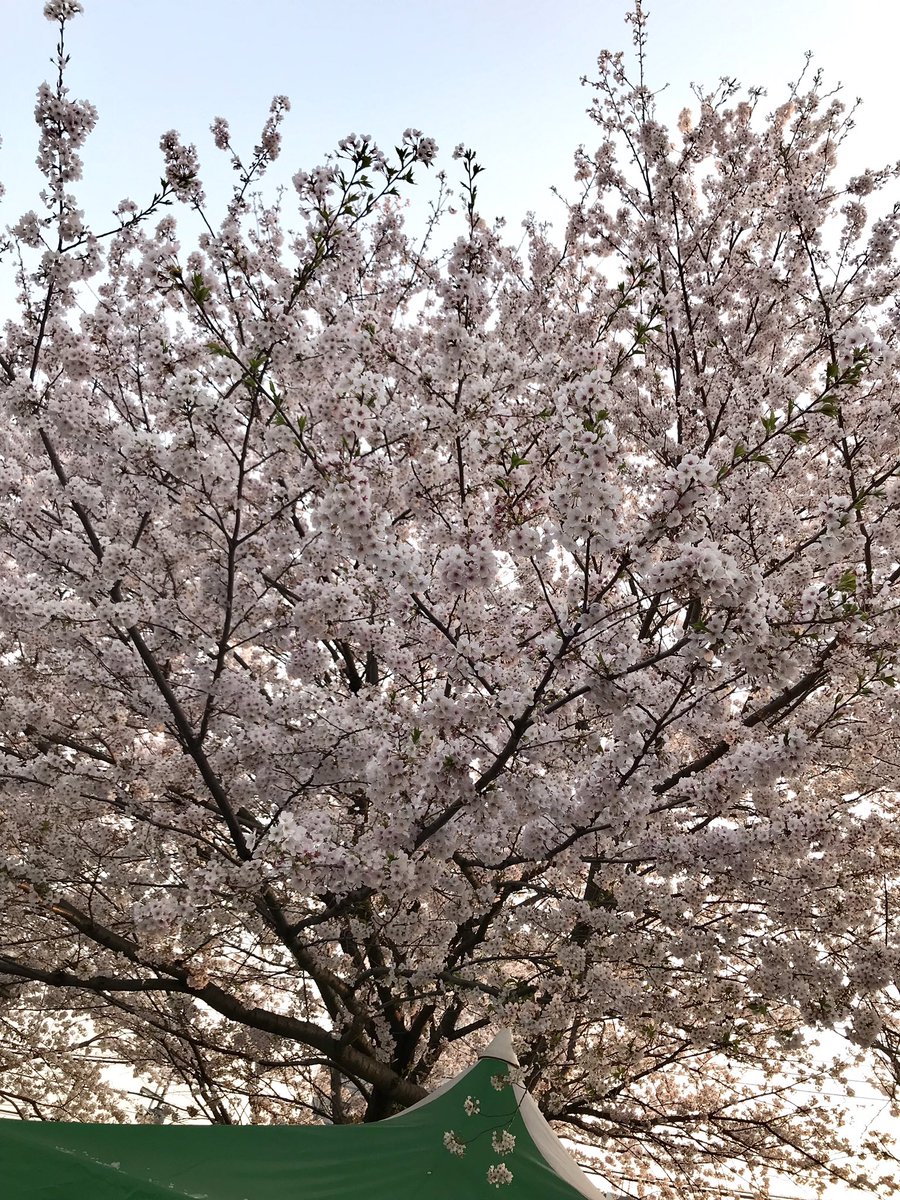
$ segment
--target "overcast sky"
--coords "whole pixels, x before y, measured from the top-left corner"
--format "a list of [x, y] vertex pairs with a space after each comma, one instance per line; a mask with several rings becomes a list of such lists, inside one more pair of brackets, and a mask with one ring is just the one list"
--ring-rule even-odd
[[[237, 0], [84, 0], [85, 13], [70, 25], [71, 90], [99, 106], [100, 122], [86, 153], [86, 179], [80, 190], [89, 215], [100, 221], [126, 195], [140, 202], [150, 196], [160, 174], [159, 134], [173, 127], [198, 144], [209, 175], [229, 176], [207, 130], [215, 115], [227, 116], [240, 146], [253, 146], [273, 94], [286, 93], [294, 104], [286, 126], [283, 171], [312, 167], [346, 132], [367, 132], [391, 146], [410, 124], [436, 138], [442, 148], [441, 164], [453, 169], [448, 155], [458, 141], [475, 147], [484, 166], [481, 211], [486, 218], [504, 214], [514, 227], [529, 209], [546, 218], [560, 210], [548, 191], [553, 183], [569, 191], [572, 150], [582, 141], [592, 149], [598, 138], [584, 111], [590, 96], [579, 80], [593, 71], [598, 50], [630, 47], [624, 0]], [[854, 0], [820, 0], [757, 0], [745, 5], [718, 0], [658, 0], [647, 5], [651, 15], [650, 76], [655, 87], [668, 84], [664, 107], [675, 115], [690, 98], [691, 80], [711, 85], [724, 74], [767, 89], [775, 104], [811, 49], [830, 82], [843, 82], [848, 100], [865, 99], [846, 161], [850, 171], [900, 157], [900, 134], [896, 119], [896, 48], [900, 22], [887, 0]], [[0, 225], [11, 223], [36, 202], [35, 131], [32, 117], [35, 87], [49, 74], [55, 28], [42, 17], [42, 0], [0, 0], [5, 53], [0, 78], [0, 175], [9, 193], [0, 206]]]

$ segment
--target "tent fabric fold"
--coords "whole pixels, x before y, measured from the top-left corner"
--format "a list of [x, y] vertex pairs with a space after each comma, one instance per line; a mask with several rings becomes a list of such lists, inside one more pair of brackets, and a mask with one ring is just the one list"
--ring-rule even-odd
[[[293, 1125], [269, 1126], [117, 1125], [0, 1120], [0, 1178], [4, 1200], [215, 1200], [344, 1200], [365, 1196], [367, 1200], [467, 1200], [503, 1196], [510, 1200], [601, 1200], [602, 1196], [568, 1155], [529, 1095], [507, 1078], [515, 1057], [508, 1035], [499, 1035], [474, 1066], [415, 1106], [386, 1121], [363, 1125], [323, 1126]], [[444, 1136], [450, 1133], [466, 1148], [460, 1156], [447, 1149]], [[515, 1136], [514, 1149], [498, 1153], [504, 1131]], [[496, 1169], [501, 1161], [513, 1178], [498, 1187]]]

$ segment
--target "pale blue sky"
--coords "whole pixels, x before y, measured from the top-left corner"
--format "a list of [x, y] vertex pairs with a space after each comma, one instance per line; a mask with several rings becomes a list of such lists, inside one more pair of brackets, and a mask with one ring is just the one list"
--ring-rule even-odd
[[[285, 129], [284, 176], [318, 161], [348, 131], [368, 132], [391, 145], [409, 124], [439, 140], [442, 164], [453, 170], [449, 152], [457, 141], [475, 146], [487, 170], [482, 179], [482, 212], [487, 218], [503, 213], [515, 227], [529, 208], [546, 217], [559, 211], [548, 190], [554, 182], [569, 191], [572, 150], [581, 140], [592, 146], [597, 134], [583, 112], [590, 96], [580, 85], [602, 47], [628, 48], [631, 30], [623, 22], [629, 0], [351, 0], [329, 3], [288, 0], [85, 0], [85, 13], [70, 26], [71, 90], [97, 103], [101, 120], [87, 151], [85, 207], [100, 220], [126, 194], [139, 202], [149, 196], [160, 174], [159, 135], [173, 126], [199, 145], [202, 161], [230, 177], [207, 132], [212, 116], [225, 115], [243, 146], [252, 147], [273, 93], [285, 92], [294, 104]], [[844, 82], [850, 100], [860, 93], [866, 100], [847, 162], [851, 169], [900, 157], [896, 111], [898, 19], [889, 0], [854, 0], [851, 18], [849, 0], [755, 0], [750, 5], [723, 0], [658, 0], [647, 4], [651, 14], [650, 68], [654, 83], [669, 83], [665, 106], [675, 114], [689, 99], [690, 80], [713, 84], [723, 73], [768, 88], [773, 102], [802, 66], [804, 50], [811, 49], [830, 80]], [[0, 225], [12, 222], [35, 201], [33, 91], [48, 74], [55, 29], [41, 17], [42, 0], [0, 0], [5, 49], [0, 82], [0, 175], [9, 192], [0, 206]]]

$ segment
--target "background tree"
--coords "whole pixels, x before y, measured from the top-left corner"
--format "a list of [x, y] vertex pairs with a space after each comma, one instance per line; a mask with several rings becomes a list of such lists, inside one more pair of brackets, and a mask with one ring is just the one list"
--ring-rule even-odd
[[[590, 1143], [613, 1184], [639, 1177], [665, 1195], [786, 1174], [810, 1183], [880, 1174], [884, 1143], [842, 1131], [809, 1030], [836, 1029], [873, 1059], [888, 1095], [897, 1087], [897, 766], [895, 752], [898, 555], [897, 210], [873, 222], [863, 204], [894, 172], [835, 182], [836, 155], [849, 120], [816, 76], [801, 82], [772, 114], [729, 82], [697, 97], [674, 135], [661, 126], [643, 72], [645, 17], [634, 11], [637, 84], [618, 55], [601, 54], [592, 110], [601, 145], [576, 157], [579, 188], [561, 246], [534, 225], [516, 250], [478, 216], [475, 155], [461, 146], [458, 198], [442, 177], [423, 240], [405, 233], [397, 200], [437, 148], [416, 129], [390, 154], [352, 134], [323, 168], [294, 176], [294, 196], [261, 201], [255, 187], [277, 152], [286, 98], [276, 97], [257, 147], [241, 159], [221, 118], [212, 128], [239, 181], [221, 213], [205, 198], [195, 149], [166, 133], [162, 189], [144, 209], [123, 200], [111, 231], [91, 233], [72, 193], [95, 110], [67, 94], [65, 33], [75, 0], [51, 0], [44, 11], [59, 26], [58, 79], [38, 92], [42, 205], [9, 230], [21, 309], [5, 326], [0, 353], [0, 820], [2, 1095], [23, 1117], [115, 1118], [124, 1100], [103, 1066], [116, 1061], [171, 1092], [172, 1111], [220, 1122], [377, 1119], [417, 1099], [502, 1024], [513, 1026], [527, 1083], [558, 1128]], [[187, 254], [166, 205], [185, 203], [204, 229]], [[459, 209], [450, 250], [438, 249], [454, 202]]]

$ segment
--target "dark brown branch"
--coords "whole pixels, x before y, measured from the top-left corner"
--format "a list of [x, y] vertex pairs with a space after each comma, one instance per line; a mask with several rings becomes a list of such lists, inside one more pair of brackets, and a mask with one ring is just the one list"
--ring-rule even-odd
[[[795, 683], [744, 719], [743, 724], [748, 727], [752, 727], [779, 713], [793, 703], [804, 699], [821, 685], [826, 676], [825, 663], [836, 643], [832, 641], [826, 647], [819, 662]], [[665, 794], [685, 778], [703, 770], [725, 755], [731, 744], [722, 740], [703, 755], [693, 760], [666, 779], [655, 785], [654, 790], [656, 794]]]

